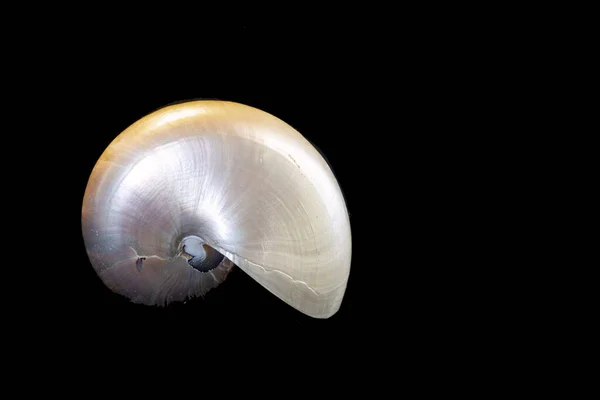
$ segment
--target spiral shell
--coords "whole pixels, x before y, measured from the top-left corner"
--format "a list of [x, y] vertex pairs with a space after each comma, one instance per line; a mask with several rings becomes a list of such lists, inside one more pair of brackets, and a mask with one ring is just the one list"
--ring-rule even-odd
[[351, 234], [348, 214], [341, 190], [329, 166], [317, 150], [294, 128], [270, 114], [249, 106], [227, 101], [194, 101], [165, 107], [140, 119], [115, 138], [98, 160], [90, 176], [84, 197], [82, 211], [82, 230], [87, 253], [94, 269], [106, 286], [134, 302], [149, 305], [163, 305], [203, 295], [223, 282], [234, 264], [276, 296], [299, 311], [316, 318], [327, 318], [338, 311], [345, 292], [351, 264]]

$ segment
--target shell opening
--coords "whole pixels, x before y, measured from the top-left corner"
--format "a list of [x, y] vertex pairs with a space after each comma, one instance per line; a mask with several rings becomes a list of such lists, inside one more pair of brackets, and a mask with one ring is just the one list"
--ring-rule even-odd
[[198, 236], [188, 236], [182, 239], [182, 256], [186, 258], [189, 265], [202, 272], [207, 272], [219, 266], [225, 257], [215, 249], [207, 244]]

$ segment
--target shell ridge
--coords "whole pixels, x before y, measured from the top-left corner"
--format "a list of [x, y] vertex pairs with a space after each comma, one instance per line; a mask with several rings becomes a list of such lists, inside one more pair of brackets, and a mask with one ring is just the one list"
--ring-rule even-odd
[[345, 277], [339, 284], [334, 287], [329, 291], [325, 292], [319, 292], [314, 289], [310, 286], [304, 281], [300, 280], [294, 278], [288, 274], [280, 270], [272, 268], [267, 268], [261, 265], [251, 261], [234, 253], [224, 251], [230, 259], [233, 258], [238, 258], [252, 265], [261, 269], [266, 273], [278, 273], [285, 277], [289, 279], [296, 284], [299, 284], [306, 287], [308, 289], [314, 294], [319, 297], [323, 297], [332, 292], [333, 292], [343, 285], [347, 283], [349, 277]]

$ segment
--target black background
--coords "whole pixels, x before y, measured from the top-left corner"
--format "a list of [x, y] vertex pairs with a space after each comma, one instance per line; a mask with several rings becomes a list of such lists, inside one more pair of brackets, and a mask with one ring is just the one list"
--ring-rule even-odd
[[[479, 244], [488, 240], [487, 229], [499, 226], [488, 217], [503, 207], [487, 207], [488, 197], [496, 197], [480, 189], [489, 180], [484, 162], [498, 145], [519, 146], [519, 141], [491, 135], [512, 111], [516, 91], [500, 102], [499, 115], [488, 116], [497, 105], [488, 99], [502, 94], [506, 71], [489, 69], [505, 56], [481, 32], [442, 10], [435, 21], [429, 8], [420, 19], [410, 12], [388, 14], [399, 20], [381, 21], [384, 9], [366, 24], [364, 18], [348, 19], [335, 13], [317, 31], [309, 20], [283, 34], [278, 28], [257, 29], [251, 24], [205, 29], [199, 21], [183, 25], [178, 10], [175, 29], [161, 25], [162, 18], [152, 20], [136, 15], [117, 21], [106, 19], [86, 30], [91, 18], [72, 18], [72, 25], [35, 38], [43, 42], [43, 53], [22, 45], [22, 51], [34, 55], [21, 81], [7, 75], [7, 82], [18, 86], [27, 81], [41, 82], [22, 92], [33, 99], [19, 104], [27, 118], [19, 118], [24, 138], [52, 146], [20, 164], [38, 163], [50, 173], [43, 183], [24, 173], [28, 216], [35, 210], [32, 223], [46, 247], [41, 257], [26, 247], [31, 277], [24, 281], [7, 281], [5, 286], [20, 292], [12, 298], [32, 304], [37, 314], [19, 313], [29, 334], [63, 339], [55, 342], [89, 349], [106, 342], [122, 342], [127, 349], [143, 349], [151, 356], [169, 352], [172, 342], [162, 341], [162, 333], [170, 333], [199, 360], [207, 346], [199, 347], [190, 338], [220, 348], [231, 345], [216, 333], [227, 327], [242, 347], [281, 350], [283, 362], [272, 367], [285, 369], [300, 354], [298, 343], [321, 343], [319, 350], [343, 343], [349, 347], [350, 367], [361, 373], [384, 369], [394, 374], [394, 384], [403, 377], [387, 361], [403, 363], [403, 358], [390, 353], [394, 347], [417, 354], [418, 361], [452, 372], [463, 355], [454, 355], [438, 364], [423, 356], [432, 349], [463, 351], [454, 338], [470, 340], [489, 331], [480, 319], [493, 314], [484, 299], [506, 266], [496, 260], [505, 249], [489, 250]], [[262, 109], [288, 122], [323, 152], [339, 182], [350, 213], [353, 245], [352, 263], [345, 298], [338, 313], [326, 320], [311, 319], [283, 303], [239, 270], [204, 298], [163, 308], [134, 305], [106, 289], [88, 262], [81, 233], [81, 206], [87, 180], [96, 160], [113, 138], [142, 116], [170, 103], [201, 98], [235, 101]], [[300, 355], [322, 369], [306, 379], [329, 380], [329, 353], [312, 351]], [[384, 362], [362, 363], [355, 350], [383, 356]], [[317, 329], [300, 340], [291, 340], [302, 325]], [[111, 362], [131, 362], [126, 353], [111, 351]], [[37, 117], [43, 127], [31, 138], [29, 126]], [[272, 332], [251, 343], [248, 337], [253, 331]], [[522, 59], [510, 54], [505, 58], [519, 70]], [[22, 282], [44, 286], [45, 292], [23, 287]], [[128, 28], [134, 19], [153, 29]], [[330, 334], [329, 327], [343, 327], [342, 334]], [[287, 342], [285, 347], [274, 346], [273, 338]], [[494, 264], [493, 277], [482, 276]], [[150, 347], [142, 346], [149, 340], [157, 343]], [[32, 236], [30, 229], [19, 238]], [[512, 161], [502, 159], [501, 168]], [[409, 363], [408, 370], [420, 371]]]

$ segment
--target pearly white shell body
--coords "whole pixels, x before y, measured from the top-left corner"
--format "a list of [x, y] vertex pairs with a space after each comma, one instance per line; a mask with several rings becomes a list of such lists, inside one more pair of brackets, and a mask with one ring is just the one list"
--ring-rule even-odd
[[351, 233], [347, 209], [339, 186], [327, 163], [315, 148], [298, 132], [280, 119], [258, 109], [232, 102], [216, 101], [194, 101], [166, 107], [144, 117], [123, 131], [106, 149], [92, 171], [83, 200], [82, 227], [85, 244], [93, 268], [108, 287], [138, 303], [162, 305], [204, 294], [224, 280], [232, 265], [227, 259], [212, 271], [202, 272], [191, 267], [182, 254], [182, 241], [187, 237], [196, 237], [216, 249], [269, 291], [294, 308], [312, 317], [327, 318], [338, 311], [345, 292], [351, 264]]

